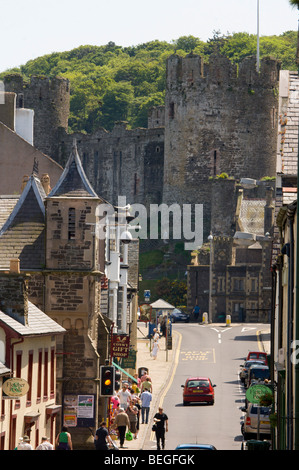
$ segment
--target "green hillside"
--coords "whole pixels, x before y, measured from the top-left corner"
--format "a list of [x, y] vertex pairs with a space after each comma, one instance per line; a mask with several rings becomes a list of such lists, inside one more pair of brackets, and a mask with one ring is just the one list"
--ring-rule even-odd
[[[236, 64], [246, 56], [256, 54], [256, 36], [245, 33], [236, 33], [224, 36], [215, 31], [213, 38], [205, 42], [192, 36], [181, 37], [169, 43], [157, 40], [131, 47], [121, 47], [112, 42], [102, 46], [93, 46], [89, 45], [81, 46], [70, 51], [49, 54], [29, 61], [20, 67], [1, 73], [0, 78], [9, 73], [21, 73], [25, 79], [29, 79], [32, 75], [42, 75], [50, 77], [58, 76], [68, 78], [71, 85], [71, 111], [69, 123], [70, 132], [79, 131], [89, 133], [100, 127], [111, 130], [116, 121], [127, 121], [130, 128], [147, 127], [148, 110], [152, 107], [164, 104], [166, 58], [175, 53], [183, 56], [192, 51], [203, 56], [206, 62], [214, 51], [218, 51], [230, 58]], [[261, 57], [270, 55], [281, 60], [283, 69], [298, 70], [295, 62], [297, 39], [297, 32], [290, 31], [278, 36], [266, 36], [260, 38], [260, 51]]]

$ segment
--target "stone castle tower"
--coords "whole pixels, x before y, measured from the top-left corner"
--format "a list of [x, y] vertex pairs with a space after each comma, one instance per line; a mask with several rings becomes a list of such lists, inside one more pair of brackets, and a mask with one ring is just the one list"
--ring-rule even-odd
[[70, 108], [70, 88], [68, 80], [61, 78], [50, 79], [45, 77], [39, 77], [35, 76], [31, 77], [30, 83], [25, 83], [21, 75], [7, 75], [4, 80], [5, 91], [17, 93], [17, 107], [26, 107], [34, 110], [34, 146], [47, 155], [53, 158], [57, 161], [55, 157], [58, 153], [58, 132], [61, 128], [67, 131]]
[[211, 210], [211, 185], [209, 179], [224, 172], [236, 179], [244, 177], [259, 179], [265, 176], [276, 176], [276, 158], [279, 64], [273, 59], [262, 59], [260, 73], [256, 71], [255, 58], [246, 58], [239, 66], [239, 70], [227, 58], [218, 56], [211, 57], [209, 65], [204, 64], [199, 56], [191, 54], [184, 58], [174, 55], [169, 58], [167, 64], [167, 82], [165, 112], [165, 147], [163, 201], [169, 204], [175, 202], [182, 203], [204, 203], [204, 219], [208, 221]]

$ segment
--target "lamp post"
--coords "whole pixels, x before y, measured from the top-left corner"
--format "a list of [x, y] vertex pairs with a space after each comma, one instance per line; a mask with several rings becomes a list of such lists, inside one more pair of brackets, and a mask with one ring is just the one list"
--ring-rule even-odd
[[211, 322], [212, 320], [212, 266], [213, 252], [212, 254], [213, 246], [213, 236], [211, 232], [208, 238], [208, 239], [210, 243], [210, 257], [209, 276], [209, 318]]

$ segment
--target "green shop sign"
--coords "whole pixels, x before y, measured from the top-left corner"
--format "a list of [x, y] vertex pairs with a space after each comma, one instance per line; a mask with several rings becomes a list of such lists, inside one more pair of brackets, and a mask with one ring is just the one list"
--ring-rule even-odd
[[262, 384], [256, 384], [258, 385], [254, 385], [250, 386], [246, 392], [246, 396], [247, 400], [251, 403], [258, 404], [262, 401], [260, 400], [266, 398], [264, 397], [270, 398], [272, 397], [272, 393], [271, 389], [267, 386]]

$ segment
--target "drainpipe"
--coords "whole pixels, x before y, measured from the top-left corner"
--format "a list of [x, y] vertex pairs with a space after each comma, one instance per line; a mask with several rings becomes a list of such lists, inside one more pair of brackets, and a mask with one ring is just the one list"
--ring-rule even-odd
[[[299, 207], [298, 203], [299, 185], [299, 173], [298, 162], [297, 164], [297, 209], [296, 232], [296, 280], [295, 284], [296, 300], [295, 323], [295, 340], [299, 342], [299, 271], [299, 225], [298, 227], [299, 219]], [[296, 395], [299, 394], [299, 366], [298, 361], [296, 361], [294, 371], [294, 379], [295, 383], [294, 400], [295, 404], [294, 417], [295, 436], [294, 443], [294, 449], [297, 450], [299, 449], [299, 422], [298, 424], [299, 416], [299, 396]], [[299, 23], [298, 25], [297, 40], [297, 44], [296, 61], [298, 68], [298, 76], [299, 74]], [[298, 157], [297, 162], [299, 161], [299, 146], [298, 149]], [[299, 11], [299, 4], [297, 10]], [[299, 134], [298, 136], [298, 143], [299, 141]]]
[[292, 355], [291, 350], [294, 337], [293, 335], [294, 305], [294, 232], [294, 219], [295, 209], [294, 205], [288, 206], [287, 214], [289, 225], [290, 234], [289, 243], [289, 264], [288, 272], [289, 270], [288, 285], [288, 317], [287, 340], [287, 413], [287, 450], [293, 450], [293, 433], [294, 429], [293, 416], [294, 411], [293, 402], [293, 372]]
[[[299, 224], [299, 206], [298, 202], [299, 186], [299, 171], [297, 177], [297, 209], [296, 232], [296, 269], [295, 292], [296, 303], [295, 308], [295, 341], [299, 341]], [[294, 414], [294, 425], [295, 431], [294, 446], [294, 450], [299, 450], [299, 386], [299, 365], [298, 360], [295, 362], [294, 373], [294, 381], [295, 385], [294, 390], [294, 401], [295, 405]], [[298, 162], [299, 160], [299, 153], [298, 155]], [[294, 344], [298, 344], [297, 342]]]

